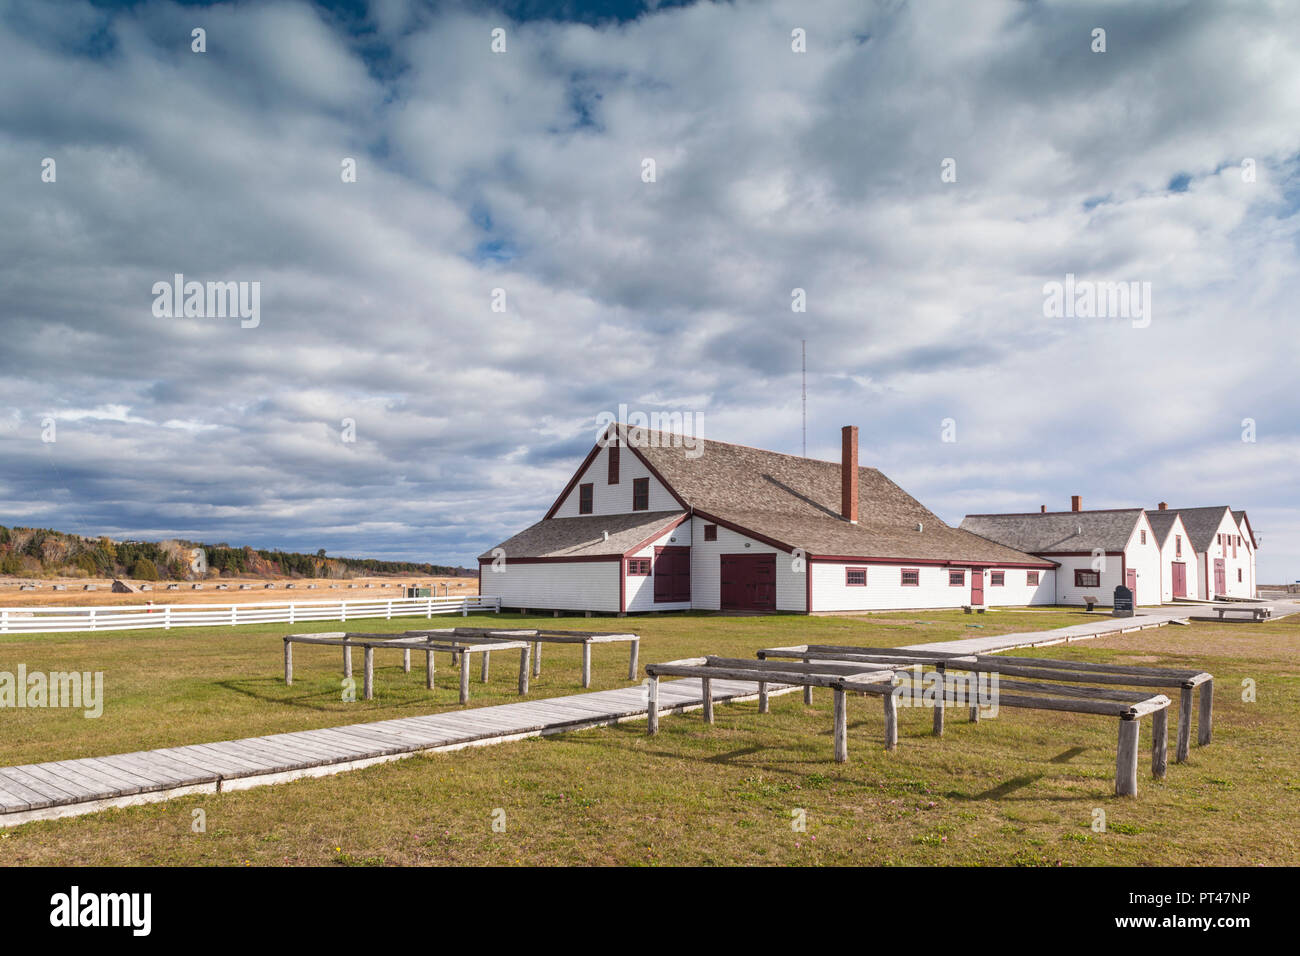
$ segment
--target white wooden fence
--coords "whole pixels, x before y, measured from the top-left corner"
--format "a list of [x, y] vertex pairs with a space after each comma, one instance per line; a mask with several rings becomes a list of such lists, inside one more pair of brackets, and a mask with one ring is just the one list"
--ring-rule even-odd
[[0, 608], [0, 633], [29, 633], [213, 626], [233, 626], [264, 623], [299, 623], [311, 621], [347, 621], [371, 618], [430, 617], [436, 614], [467, 614], [472, 611], [500, 612], [500, 597], [465, 596], [461, 597], [429, 597], [334, 601], [306, 601], [212, 605], [147, 605], [80, 607]]

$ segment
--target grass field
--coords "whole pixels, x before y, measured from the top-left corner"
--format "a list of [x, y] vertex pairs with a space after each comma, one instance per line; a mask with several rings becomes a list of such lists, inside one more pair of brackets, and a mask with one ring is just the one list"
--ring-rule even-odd
[[[1010, 710], [975, 725], [953, 718], [943, 739], [929, 737], [930, 712], [901, 709], [899, 751], [883, 752], [878, 703], [854, 698], [850, 704], [850, 763], [831, 761], [829, 692], [818, 692], [810, 709], [794, 694], [773, 698], [771, 714], [759, 718], [754, 702], [719, 706], [716, 725], [705, 729], [697, 714], [664, 717], [659, 737], [647, 739], [642, 722], [411, 759], [331, 777], [32, 824], [0, 832], [0, 864], [20, 864], [922, 864], [1298, 864], [1300, 856], [1292, 822], [1300, 811], [1300, 713], [1300, 615], [1259, 626], [1206, 624], [1166, 628], [1037, 651], [1038, 655], [1206, 668], [1217, 677], [1215, 742], [1153, 782], [1143, 759], [1137, 799], [1113, 799], [1114, 720]], [[293, 688], [280, 680], [282, 624], [248, 628], [0, 638], [0, 670], [102, 670], [108, 698], [101, 719], [59, 710], [0, 710], [0, 764], [62, 759], [456, 709], [454, 676], [441, 657], [437, 691], [425, 692], [421, 665], [404, 675], [396, 653], [377, 655], [375, 701], [342, 703], [338, 650], [297, 647]], [[625, 620], [563, 621], [568, 627], [633, 628], [643, 635], [642, 662], [713, 652], [749, 657], [757, 647], [806, 641], [893, 645], [1056, 627], [1080, 621], [1080, 612], [990, 612], [972, 629], [970, 616], [940, 611], [860, 618], [655, 616]], [[578, 650], [548, 646], [533, 698], [578, 692]], [[595, 649], [592, 689], [626, 685], [626, 656], [622, 647]], [[486, 688], [474, 681], [471, 706], [513, 701], [513, 669], [501, 661]], [[502, 615], [453, 621], [555, 625], [554, 619]], [[365, 622], [364, 629], [400, 631], [419, 621]], [[206, 812], [207, 832], [191, 832], [192, 811]], [[1257, 682], [1257, 702], [1240, 700], [1246, 678]], [[1106, 812], [1106, 833], [1091, 829], [1097, 808]], [[791, 826], [802, 810], [806, 832]]]

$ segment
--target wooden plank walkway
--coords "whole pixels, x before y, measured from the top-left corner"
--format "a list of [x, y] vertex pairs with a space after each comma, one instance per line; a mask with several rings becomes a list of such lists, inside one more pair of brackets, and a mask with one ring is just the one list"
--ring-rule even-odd
[[[0, 768], [0, 827], [162, 800], [193, 793], [213, 793], [347, 771], [428, 751], [446, 751], [647, 718], [646, 688], [638, 686], [397, 719], [115, 755]], [[660, 683], [659, 711], [680, 712], [703, 707], [702, 687], [698, 678]], [[712, 693], [715, 703], [753, 699], [758, 695], [757, 683], [713, 680]], [[796, 688], [772, 685], [767, 690], [770, 697]]]
[[[446, 751], [647, 718], [648, 705], [645, 687], [638, 686], [397, 719], [123, 754], [0, 768], [0, 827], [161, 800], [188, 794], [243, 789], [305, 777], [333, 774], [430, 751]], [[965, 654], [980, 654], [1069, 642], [1164, 625], [1188, 614], [1187, 605], [1148, 609], [1131, 618], [1114, 618], [1098, 613], [1098, 618], [1065, 628], [908, 646], [908, 650], [939, 650]], [[704, 703], [699, 678], [660, 682], [658, 691], [660, 713], [700, 709]], [[713, 680], [714, 703], [757, 699], [759, 686], [753, 682]], [[1274, 619], [1300, 611], [1300, 604], [1273, 601]], [[769, 684], [768, 696], [788, 693], [799, 688]]]

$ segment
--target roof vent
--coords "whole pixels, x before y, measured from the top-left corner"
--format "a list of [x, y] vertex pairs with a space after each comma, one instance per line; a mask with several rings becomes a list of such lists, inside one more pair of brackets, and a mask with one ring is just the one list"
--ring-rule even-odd
[[606, 530], [602, 532], [604, 541], [608, 541], [609, 539], [609, 532]]
[[1081, 536], [1082, 534], [1082, 526], [1078, 525], [1076, 529], [1076, 534]]
[[916, 530], [919, 532], [923, 532], [923, 523], [919, 522], [918, 521]]

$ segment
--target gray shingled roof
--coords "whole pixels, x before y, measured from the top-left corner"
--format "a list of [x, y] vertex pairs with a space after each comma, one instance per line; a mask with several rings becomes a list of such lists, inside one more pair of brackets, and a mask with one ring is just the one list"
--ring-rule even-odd
[[1238, 511], [1234, 511], [1233, 515], [1239, 525], [1241, 525], [1244, 519], [1247, 532], [1251, 539], [1252, 546], [1257, 547], [1257, 543], [1245, 509]]
[[962, 529], [1024, 552], [1039, 554], [1066, 552], [1089, 552], [1095, 549], [1110, 552], [1123, 551], [1143, 510], [1135, 508], [1118, 510], [1008, 514], [967, 515], [961, 523]]
[[1197, 553], [1206, 552], [1212, 543], [1225, 511], [1230, 511], [1227, 505], [1184, 509], [1166, 509], [1180, 515], [1188, 533], [1189, 540]]
[[[610, 515], [590, 515], [542, 520], [499, 545], [505, 551], [507, 564], [511, 559], [530, 557], [586, 557], [606, 555], [622, 555], [655, 534], [685, 513], [679, 510]], [[489, 560], [493, 557], [492, 550], [480, 555], [480, 559]], [[610, 534], [607, 541], [603, 536], [607, 530]]]
[[1147, 516], [1155, 535], [1156, 542], [1162, 545], [1167, 539], [1178, 518], [1178, 512], [1158, 509], [1154, 511], [1148, 511]]
[[[873, 467], [859, 467], [859, 524], [854, 525], [839, 517], [841, 465], [706, 439], [698, 456], [682, 445], [680, 439], [666, 433], [646, 431], [639, 437], [622, 432], [624, 441], [634, 446], [689, 507], [813, 555], [946, 560], [997, 563], [1046, 563], [1037, 558], [949, 526]], [[578, 519], [553, 519], [542, 525]]]

